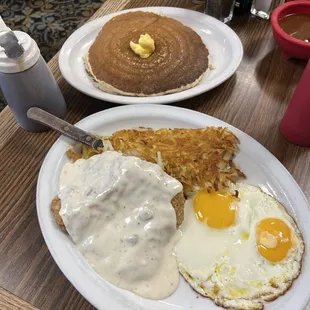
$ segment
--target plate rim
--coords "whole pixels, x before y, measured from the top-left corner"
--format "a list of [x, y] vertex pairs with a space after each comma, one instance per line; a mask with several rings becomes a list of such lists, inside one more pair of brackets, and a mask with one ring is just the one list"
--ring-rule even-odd
[[[189, 119], [194, 119], [195, 115], [216, 121], [220, 126], [224, 126], [232, 130], [237, 134], [242, 134], [247, 139], [248, 139], [257, 146], [259, 150], [271, 157], [295, 186], [294, 190], [297, 191], [300, 196], [308, 207], [308, 212], [310, 212], [309, 207], [309, 202], [302, 190], [292, 175], [280, 161], [266, 148], [255, 139], [239, 129], [221, 120], [209, 115], [197, 111], [179, 107], [169, 106], [162, 106], [154, 105], [147, 105], [143, 106], [139, 105], [131, 105], [115, 107], [97, 112], [82, 119], [78, 122], [74, 124], [83, 129], [85, 122], [86, 124], [93, 118], [100, 118], [104, 119], [104, 115], [108, 114], [115, 111], [123, 111], [132, 110], [134, 113], [138, 107], [139, 110], [151, 110], [156, 108], [157, 112], [160, 108], [159, 114], [164, 110], [170, 110], [185, 112], [189, 115], [190, 114]], [[67, 143], [67, 138], [62, 135], [53, 143], [46, 155], [40, 168], [36, 190], [36, 209], [41, 232], [49, 251], [57, 265], [69, 282], [71, 282], [77, 291], [92, 304], [99, 309], [110, 309], [98, 304], [94, 301], [89, 292], [84, 290], [83, 286], [73, 280], [72, 277], [67, 277], [68, 272], [63, 267], [63, 265], [50, 242], [47, 232], [43, 227], [43, 221], [41, 215], [41, 211], [39, 206], [40, 202], [40, 188], [42, 183], [44, 166], [45, 166], [51, 158], [53, 150], [61, 143]], [[305, 307], [310, 299], [310, 289], [307, 294], [307, 299], [302, 306]], [[121, 307], [123, 306], [117, 303], [118, 309], [128, 309]], [[307, 254], [307, 245], [305, 245], [305, 251]], [[303, 265], [306, 263], [303, 260]], [[109, 302], [112, 301], [110, 297]], [[126, 112], [125, 112], [124, 117], [126, 116]]]
[[[140, 104], [167, 104], [195, 97], [211, 90], [219, 86], [233, 76], [241, 64], [244, 54], [244, 49], [240, 38], [233, 29], [213, 17], [197, 11], [182, 8], [172, 7], [153, 6], [151, 7], [144, 7], [129, 9], [108, 14], [86, 23], [71, 34], [67, 39], [61, 48], [58, 60], [58, 63], [60, 71], [65, 80], [74, 88], [83, 93], [98, 100], [127, 105]], [[192, 16], [195, 15], [200, 16], [202, 22], [206, 24], [206, 20], [210, 20], [223, 30], [224, 28], [228, 36], [234, 39], [236, 45], [232, 49], [236, 59], [231, 71], [229, 71], [220, 79], [217, 78], [211, 87], [206, 90], [203, 84], [199, 84], [194, 87], [187, 90], [175, 93], [159, 96], [140, 97], [134, 96], [125, 96], [112, 94], [102, 91], [100, 95], [94, 94], [75, 83], [71, 73], [72, 71], [68, 63], [69, 56], [74, 46], [78, 41], [78, 37], [79, 33], [85, 31], [87, 35], [92, 32], [91, 30], [87, 31], [85, 30], [97, 24], [102, 24], [101, 20], [106, 20], [118, 15], [130, 12], [139, 11], [153, 12], [159, 14], [166, 14], [157, 11], [169, 11], [171, 10], [190, 13]]]

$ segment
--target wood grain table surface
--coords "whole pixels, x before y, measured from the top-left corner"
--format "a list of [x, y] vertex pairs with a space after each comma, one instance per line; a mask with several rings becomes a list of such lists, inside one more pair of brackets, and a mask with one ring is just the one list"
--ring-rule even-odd
[[[17, 125], [8, 107], [0, 115], [0, 288], [0, 309], [47, 309], [55, 310], [70, 309], [94, 309], [76, 290], [65, 277], [55, 263], [46, 246], [39, 227], [36, 211], [36, 186], [39, 169], [46, 154], [59, 135], [52, 131], [41, 133], [30, 133], [23, 130]], [[247, 15], [242, 17], [236, 16], [230, 25], [240, 37], [244, 47], [244, 58], [235, 75], [216, 89], [197, 97], [174, 105], [184, 107], [206, 113], [229, 123], [245, 132], [257, 140], [279, 159], [290, 172], [301, 187], [309, 201], [310, 195], [310, 149], [295, 146], [284, 140], [279, 131], [279, 124], [306, 64], [300, 61], [285, 61], [274, 41], [270, 23]], [[73, 123], [88, 115], [115, 105], [93, 99], [82, 94], [67, 84], [61, 76], [58, 66], [58, 54], [48, 63], [61, 88], [69, 107], [66, 120]], [[91, 19], [117, 11], [131, 8], [149, 6], [173, 6], [198, 10], [202, 8], [188, 0], [107, 0]], [[309, 304], [306, 309], [310, 310]]]

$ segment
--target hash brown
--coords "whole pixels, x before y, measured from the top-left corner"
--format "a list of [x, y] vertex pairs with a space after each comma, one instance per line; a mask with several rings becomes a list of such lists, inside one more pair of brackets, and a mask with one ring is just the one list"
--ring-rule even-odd
[[[208, 127], [197, 129], [161, 129], [157, 130], [142, 128], [117, 131], [108, 138], [110, 143], [109, 147], [126, 155], [136, 156], [151, 162], [159, 164], [167, 174], [179, 180], [183, 185], [185, 193], [192, 192], [201, 189], [207, 189], [212, 188], [216, 190], [225, 189], [229, 188], [230, 183], [246, 177], [244, 173], [237, 167], [233, 161], [236, 152], [237, 152], [240, 141], [233, 133], [226, 128], [216, 127]], [[67, 156], [74, 161], [80, 158], [86, 159], [96, 154], [88, 146], [83, 146], [81, 152], [77, 152], [71, 148], [67, 151]], [[105, 136], [104, 141], [108, 140]]]

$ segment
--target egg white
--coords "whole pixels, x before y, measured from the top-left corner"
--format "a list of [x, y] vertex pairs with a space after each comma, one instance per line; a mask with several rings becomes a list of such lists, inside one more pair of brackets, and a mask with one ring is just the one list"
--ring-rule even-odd
[[[185, 208], [185, 219], [180, 228], [182, 236], [175, 249], [179, 271], [194, 289], [202, 295], [213, 299], [216, 304], [226, 308], [241, 309], [264, 309], [263, 301], [270, 301], [285, 293], [289, 289], [294, 279], [299, 276], [304, 250], [304, 242], [296, 224], [279, 202], [256, 187], [239, 183], [231, 190], [237, 190], [239, 194], [235, 224], [226, 229], [215, 229], [210, 227], [205, 223], [200, 222], [196, 217], [193, 207], [193, 198], [186, 201]], [[256, 245], [256, 226], [263, 218], [277, 218], [283, 220], [292, 230], [292, 247], [285, 258], [281, 262], [273, 263], [264, 258], [259, 252]]]

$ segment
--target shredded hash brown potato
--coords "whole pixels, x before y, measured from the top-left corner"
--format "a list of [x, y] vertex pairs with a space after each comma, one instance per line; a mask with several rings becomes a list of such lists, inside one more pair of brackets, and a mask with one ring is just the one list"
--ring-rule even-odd
[[[245, 176], [233, 162], [233, 158], [238, 150], [239, 140], [235, 135], [226, 128], [216, 127], [207, 127], [199, 129], [161, 129], [157, 130], [142, 128], [116, 131], [109, 139], [113, 149], [127, 155], [136, 156], [143, 159], [160, 165], [166, 173], [179, 180], [183, 185], [185, 193], [192, 192], [201, 189], [213, 189], [217, 190], [224, 189], [229, 187], [230, 182], [235, 182], [241, 178], [245, 178]], [[67, 151], [68, 157], [74, 161], [80, 158], [88, 158], [96, 154], [91, 148], [83, 145], [81, 151], [77, 152], [71, 148]]]

